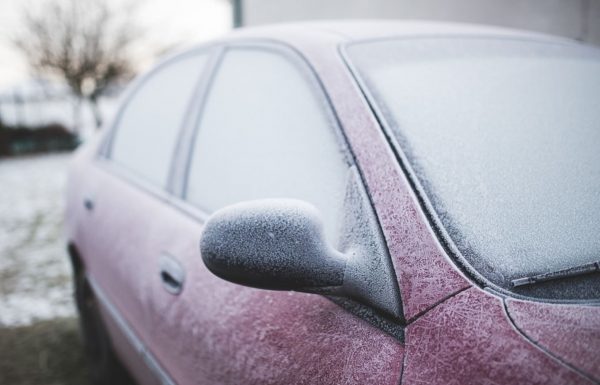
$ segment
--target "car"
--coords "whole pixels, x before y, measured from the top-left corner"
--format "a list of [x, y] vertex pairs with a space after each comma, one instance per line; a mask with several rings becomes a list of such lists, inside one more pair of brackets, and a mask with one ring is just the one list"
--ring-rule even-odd
[[287, 24], [237, 30], [223, 38], [171, 55], [131, 84], [114, 118], [96, 138], [77, 151], [69, 171], [66, 218], [68, 249], [74, 270], [75, 293], [92, 379], [99, 384], [367, 384], [600, 384], [600, 107], [600, 51], [576, 42], [534, 33], [488, 27], [430, 22], [334, 21]]

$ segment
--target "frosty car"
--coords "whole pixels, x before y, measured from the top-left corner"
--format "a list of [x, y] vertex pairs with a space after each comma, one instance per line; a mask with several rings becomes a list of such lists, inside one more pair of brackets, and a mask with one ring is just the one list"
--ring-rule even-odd
[[141, 384], [585, 384], [600, 383], [600, 105], [600, 51], [563, 39], [500, 29], [429, 23], [342, 22], [297, 24], [245, 30], [165, 59], [131, 86], [115, 118], [98, 139], [79, 150], [70, 170], [67, 217], [68, 246], [75, 270], [76, 295], [93, 376], [98, 384], [118, 384], [132, 379]]

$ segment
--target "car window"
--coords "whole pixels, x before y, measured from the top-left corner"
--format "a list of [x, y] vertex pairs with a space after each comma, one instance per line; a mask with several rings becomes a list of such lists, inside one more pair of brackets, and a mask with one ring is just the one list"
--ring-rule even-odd
[[190, 168], [186, 199], [209, 213], [236, 202], [267, 198], [292, 198], [306, 201], [316, 206], [322, 214], [327, 234], [331, 241], [337, 233], [339, 211], [343, 202], [346, 175], [348, 167], [340, 142], [336, 136], [336, 122], [322, 93], [308, 69], [280, 54], [269, 50], [239, 48], [226, 53], [217, 72], [199, 123]]
[[161, 187], [166, 187], [172, 157], [187, 108], [202, 71], [207, 61], [207, 53], [177, 59], [159, 68], [153, 73], [141, 84], [123, 110], [117, 125], [110, 155], [112, 160], [142, 178]]

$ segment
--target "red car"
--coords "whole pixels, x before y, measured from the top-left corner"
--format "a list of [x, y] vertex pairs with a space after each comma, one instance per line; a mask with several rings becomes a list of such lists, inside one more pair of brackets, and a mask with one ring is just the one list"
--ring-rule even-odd
[[131, 86], [117, 115], [98, 140], [79, 150], [69, 176], [67, 222], [69, 249], [75, 271], [76, 297], [93, 377], [97, 383], [192, 384], [600, 384], [600, 51], [571, 41], [503, 29], [431, 23], [341, 22], [299, 24], [243, 30], [164, 60]]

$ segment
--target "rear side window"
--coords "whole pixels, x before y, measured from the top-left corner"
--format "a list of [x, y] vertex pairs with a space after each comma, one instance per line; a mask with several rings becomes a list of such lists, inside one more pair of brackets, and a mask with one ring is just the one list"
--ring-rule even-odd
[[110, 156], [113, 161], [145, 180], [161, 187], [167, 187], [171, 159], [176, 145], [179, 132], [189, 103], [207, 59], [207, 53], [178, 59], [159, 68], [139, 86], [122, 112], [117, 125]]
[[188, 182], [186, 199], [209, 213], [228, 205], [242, 201], [269, 198], [292, 198], [307, 201], [319, 209], [324, 220], [326, 232], [332, 241], [337, 231], [339, 214], [344, 197], [345, 181], [348, 165], [336, 134], [337, 124], [314, 77], [304, 65], [274, 51], [258, 49], [238, 48], [226, 53], [216, 75], [200, 120], [195, 140]]

